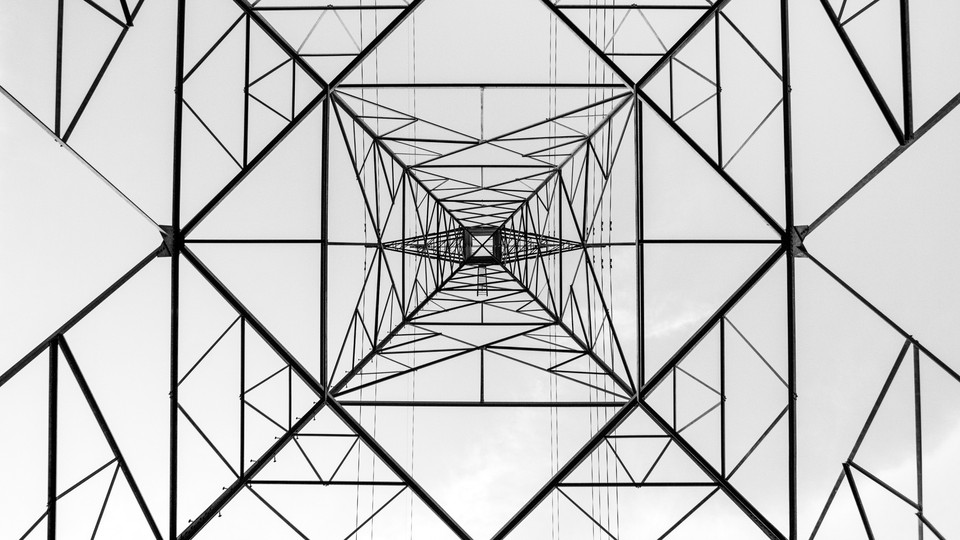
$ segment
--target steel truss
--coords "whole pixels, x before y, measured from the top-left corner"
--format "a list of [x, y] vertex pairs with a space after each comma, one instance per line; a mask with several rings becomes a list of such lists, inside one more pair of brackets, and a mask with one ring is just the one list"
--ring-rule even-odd
[[[584, 80], [533, 82], [381, 82], [361, 74], [397, 30], [411, 25], [424, 0], [390, 3], [220, 2], [231, 22], [219, 35], [205, 35], [205, 52], [188, 61], [185, 50], [201, 20], [190, 20], [190, 0], [177, 1], [172, 207], [168, 219], [158, 223], [69, 144], [146, 2], [84, 0], [114, 31], [113, 43], [74, 110], [64, 108], [64, 0], [59, 0], [53, 117], [32, 111], [3, 87], [0, 91], [157, 229], [162, 243], [0, 376], [0, 392], [29, 365], [48, 360], [47, 502], [22, 537], [45, 528], [49, 539], [75, 537], [58, 524], [58, 508], [72, 491], [98, 475], [112, 475], [93, 530], [95, 536], [117, 483], [128, 485], [150, 537], [186, 540], [203, 535], [239, 496], [260, 502], [286, 532], [313, 537], [277, 493], [309, 487], [357, 496], [357, 519], [347, 536], [372, 535], [377, 516], [410, 497], [459, 539], [473, 534], [418, 480], [418, 472], [377, 433], [376, 410], [549, 409], [552, 430], [562, 410], [590, 411], [590, 430], [564, 458], [552, 455], [550, 476], [491, 537], [568, 537], [554, 524], [548, 532], [517, 532], [538, 513], [560, 515], [606, 537], [625, 535], [609, 516], [644, 509], [610, 501], [610, 492], [693, 493], [693, 499], [657, 534], [667, 538], [720, 498], [767, 538], [816, 538], [841, 493], [852, 493], [865, 535], [874, 538], [870, 507], [859, 491], [872, 481], [916, 515], [917, 535], [945, 538], [924, 508], [921, 368], [960, 383], [960, 375], [807, 250], [804, 240], [960, 104], [960, 93], [915, 127], [909, 1], [899, 0], [900, 105], [881, 89], [848, 26], [878, 8], [821, 0], [824, 12], [897, 143], [893, 150], [816, 219], [805, 225], [795, 219], [789, 0], [781, 0], [766, 28], [776, 28], [778, 50], [773, 54], [736, 20], [738, 0], [698, 3], [674, 0], [645, 5], [541, 2], [552, 17], [552, 40], [562, 32], [590, 52], [592, 75]], [[836, 464], [838, 476], [811, 531], [800, 530], [798, 413], [803, 407], [797, 375], [797, 268], [802, 264], [825, 274], [905, 340], [847, 459]], [[169, 497], [163, 521], [141, 489], [117, 439], [67, 340], [73, 328], [146, 267], [169, 265], [169, 462], [153, 464], [166, 471]], [[675, 137], [764, 229], [754, 236], [654, 237], [646, 232], [644, 215], [657, 200], [645, 200], [653, 121]], [[202, 227], [284, 147], [289, 138], [313, 125], [320, 143], [294, 159], [319, 162], [319, 235], [312, 237], [209, 236]], [[665, 352], [650, 344], [650, 293], [661, 286], [647, 271], [655, 249], [749, 246], [761, 254], [692, 333]], [[211, 262], [208, 247], [241, 245], [317, 249], [319, 338], [312, 356]], [[912, 366], [916, 492], [906, 494], [856, 459], [891, 386]], [[111, 458], [66, 490], [58, 482], [58, 464], [69, 449], [58, 445], [58, 397], [68, 383], [77, 385], [107, 442]], [[731, 412], [731, 343], [752, 350], [752, 377], [779, 397], [740, 451], [729, 451]], [[783, 312], [767, 313], [786, 329], [780, 363], [737, 326], [737, 307], [773, 276], [782, 279]], [[200, 352], [183, 345], [186, 275], [200, 278], [232, 315]], [[484, 129], [484, 102], [497, 93], [537, 91], [552, 102], [551, 116], [490, 135]], [[783, 155], [776, 175], [782, 194], [777, 206], [758, 196], [748, 168], [737, 168], [760, 138], [773, 143]], [[416, 111], [418, 91], [478, 98], [479, 133]], [[187, 213], [181, 195], [198, 174], [191, 148], [200, 137], [218, 154], [220, 176], [200, 205]], [[765, 72], [750, 106], [739, 98], [726, 46], [748, 56]], [[232, 395], [203, 394], [202, 370], [224, 346], [231, 347]], [[182, 438], [190, 435], [220, 470], [221, 488], [197, 484]], [[239, 434], [229, 445], [212, 433], [199, 411], [214, 402], [236, 412]], [[772, 502], [760, 498], [738, 472], [751, 467], [787, 478]], [[511, 396], [495, 373], [500, 369], [549, 386], [547, 394]], [[243, 64], [239, 87], [205, 75], [223, 54]], [[364, 233], [338, 231], [337, 208], [354, 201]], [[315, 39], [315, 29], [343, 28], [349, 38], [338, 43]], [[220, 124], [210, 98], [222, 95], [233, 124]], [[660, 49], [640, 46], [617, 34], [647, 32]], [[778, 436], [782, 452], [772, 464], [756, 457]], [[656, 17], [679, 21], [671, 36], [657, 32]], [[306, 34], [290, 31], [291, 18], [314, 21]], [[684, 55], [695, 47], [713, 61], [694, 63]], [[298, 474], [277, 470], [276, 463], [303, 462]], [[555, 105], [565, 91], [580, 100], [566, 109]], [[330, 267], [352, 263], [353, 283]], [[184, 504], [185, 493], [202, 493], [204, 504]], [[356, 304], [344, 307], [340, 294], [348, 289]], [[614, 273], [613, 264], [632, 266], [632, 273]], [[404, 536], [376, 528], [389, 539]]]

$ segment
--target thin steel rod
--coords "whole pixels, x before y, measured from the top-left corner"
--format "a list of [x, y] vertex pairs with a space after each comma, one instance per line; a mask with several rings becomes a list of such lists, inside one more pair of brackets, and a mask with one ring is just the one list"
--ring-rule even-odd
[[55, 61], [56, 61], [55, 82], [54, 133], [58, 139], [61, 135], [62, 99], [62, 87], [63, 79], [62, 75], [63, 53], [64, 11], [64, 0], [58, 0], [57, 9], [57, 29]]
[[[125, 0], [122, 1], [126, 23], [122, 22], [110, 15], [107, 15], [120, 25], [122, 29], [110, 51], [104, 61], [94, 80], [84, 96], [74, 116], [63, 135], [63, 141], [68, 140], [100, 84], [129, 30], [133, 26], [133, 22], [143, 4], [143, 0], [139, 1], [131, 13], [127, 7]], [[99, 9], [99, 5], [92, 1], [88, 2]]]
[[184, 233], [181, 229], [181, 182], [183, 174], [183, 142], [184, 68], [186, 11], [186, 0], [178, 0], [177, 4], [176, 49], [172, 154], [171, 211], [170, 231], [166, 233], [172, 236], [170, 255], [170, 347], [169, 351], [168, 462], [168, 490], [169, 498], [168, 515], [169, 525], [168, 539], [176, 538], [178, 528], [179, 464], [178, 422], [179, 418], [179, 315], [180, 255]]
[[898, 144], [903, 145], [906, 141], [903, 132], [887, 102], [865, 64], [838, 17], [833, 10], [828, 0], [821, 0], [822, 5], [855, 66], [887, 123]]
[[700, 17], [662, 57], [637, 82], [636, 87], [641, 88], [647, 84], [672, 58], [695, 37], [699, 34], [720, 10], [727, 4], [729, 0], [718, 0], [708, 7]]
[[637, 93], [650, 108], [676, 133], [681, 137], [688, 146], [692, 149], [745, 201], [778, 235], [782, 235], [784, 231], [778, 222], [726, 171], [682, 128], [647, 94], [642, 89], [638, 89]]
[[960, 375], [941, 360], [900, 326], [846, 282], [812, 255], [807, 253], [806, 257], [813, 262], [819, 268], [882, 320], [903, 337], [907, 339], [933, 362], [956, 381], [960, 382]]
[[756, 508], [718, 471], [701, 455], [694, 449], [692, 445], [671, 426], [669, 422], [660, 416], [652, 407], [641, 400], [638, 405], [662, 430], [670, 436], [672, 442], [678, 445], [683, 452], [714, 482], [727, 497], [747, 515], [762, 532], [770, 538], [784, 540], [785, 536]]
[[54, 139], [61, 147], [66, 149], [75, 158], [119, 196], [138, 213], [153, 225], [158, 231], [162, 231], [161, 227], [143, 210], [97, 169], [78, 153], [66, 142], [60, 139], [56, 132], [50, 128], [41, 120], [28, 109], [7, 90], [0, 84], [0, 92]]
[[102, 292], [89, 303], [82, 308], [63, 324], [55, 330], [52, 334], [4, 372], [0, 377], [0, 388], [31, 362], [35, 358], [47, 348], [50, 343], [56, 340], [58, 335], [65, 333], [81, 320], [158, 256], [160, 247], [150, 253]]
[[671, 372], [752, 288], [756, 285], [779, 260], [784, 253], [782, 247], [772, 253], [761, 266], [742, 283], [738, 288], [671, 357], [657, 372], [653, 374], [639, 390], [640, 397], [644, 398], [669, 376]]
[[467, 540], [471, 538], [467, 533], [420, 485], [380, 444], [374, 437], [370, 435], [356, 419], [351, 415], [334, 399], [330, 399], [328, 403], [331, 409], [363, 442], [400, 480], [404, 482], [413, 493], [455, 534], [462, 539]]
[[403, 320], [380, 341], [374, 348], [355, 364], [347, 374], [335, 385], [330, 388], [329, 393], [334, 395], [340, 393], [374, 357], [381, 353], [383, 348], [408, 324], [412, 321], [422, 309], [432, 301], [432, 300], [457, 273], [463, 266], [461, 265], [448, 276], [445, 280], [438, 284], [435, 290], [425, 297], [423, 301], [417, 306], [409, 314], [405, 315]]
[[913, 144], [929, 131], [960, 104], [960, 94], [959, 92], [918, 129], [914, 133], [912, 138], [892, 151], [833, 204], [809, 225], [803, 236], [809, 235], [827, 219], [844, 205], [855, 195], [889, 166]]
[[852, 461], [848, 463], [852, 468], [856, 469], [862, 474], [916, 510], [920, 511], [921, 509], [918, 503], [911, 500], [905, 495], [888, 484], [856, 463]]
[[[852, 462], [856, 455], [893, 381], [912, 342], [907, 338], [888, 375], [859, 435], [847, 459], [847, 462]], [[845, 477], [845, 472], [841, 471], [827, 499], [809, 538], [813, 540], [818, 532], [834, 499], [838, 493], [843, 481]]]
[[[902, 92], [903, 108], [904, 136], [907, 141], [914, 137], [913, 129], [914, 120], [913, 115], [912, 56], [911, 49], [910, 13], [909, 0], [899, 0], [900, 16], [900, 44], [902, 77]], [[922, 526], [921, 524], [920, 535], [922, 539]]]
[[71, 370], [74, 377], [86, 401], [88, 406], [99, 426], [101, 431], [117, 462], [118, 466], [129, 486], [156, 540], [162, 540], [162, 534], [152, 514], [149, 509], [138, 485], [102, 412], [65, 338], [61, 335], [58, 341], [66, 362]]
[[[915, 438], [916, 479], [917, 497], [916, 508], [918, 512], [923, 512], [924, 495], [923, 472], [924, 474], [923, 459], [923, 452], [922, 407], [920, 349], [914, 346], [913, 351], [914, 383], [914, 415], [915, 424], [914, 428]], [[923, 524], [918, 521], [918, 539], [923, 540]], [[891, 488], [887, 488], [899, 496], [900, 494]]]
[[57, 536], [57, 476], [58, 454], [58, 397], [59, 393], [58, 374], [58, 350], [55, 340], [49, 343], [48, 386], [48, 442], [47, 447], [48, 451], [47, 468], [47, 540], [55, 540]]
[[295, 358], [236, 296], [195, 256], [189, 248], [183, 247], [182, 255], [234, 310], [242, 316], [246, 324], [257, 333], [272, 350], [280, 357], [307, 386], [321, 398], [324, 394], [323, 385]]
[[320, 215], [321, 256], [320, 298], [320, 380], [326, 393], [329, 383], [329, 356], [327, 335], [329, 326], [328, 316], [329, 276], [329, 188], [330, 180], [329, 163], [330, 111], [331, 113], [330, 99], [325, 99], [322, 106], [321, 133], [321, 188]]

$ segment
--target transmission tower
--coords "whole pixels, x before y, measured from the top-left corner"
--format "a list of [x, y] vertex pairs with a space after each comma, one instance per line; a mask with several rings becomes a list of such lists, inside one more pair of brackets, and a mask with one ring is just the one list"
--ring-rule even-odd
[[333, 0], [43, 0], [0, 0], [3, 159], [5, 315], [0, 380], [0, 538], [149, 538], [566, 539], [603, 538], [942, 539], [960, 537], [956, 500], [960, 367], [950, 233], [957, 170], [954, 110], [960, 101], [958, 7], [901, 0]]

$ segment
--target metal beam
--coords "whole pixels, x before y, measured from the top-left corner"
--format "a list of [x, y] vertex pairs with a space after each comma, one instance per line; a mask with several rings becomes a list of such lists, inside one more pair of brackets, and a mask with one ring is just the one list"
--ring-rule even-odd
[[671, 357], [668, 361], [649, 378], [640, 388], [638, 393], [641, 398], [646, 398], [696, 346], [726, 315], [766, 274], [779, 260], [784, 253], [784, 249], [781, 245], [736, 290]]
[[245, 486], [269, 463], [320, 411], [329, 402], [322, 399], [316, 403], [298, 420], [288, 429], [249, 467], [230, 485], [226, 487], [222, 493], [178, 535], [173, 537], [179, 540], [188, 540], [195, 537]]
[[58, 442], [58, 397], [59, 393], [58, 372], [58, 350], [56, 340], [49, 342], [48, 379], [48, 420], [47, 447], [48, 451], [47, 468], [47, 540], [56, 540], [57, 522], [57, 501], [58, 497], [57, 488]]
[[336, 400], [330, 399], [328, 403], [332, 412], [336, 414], [399, 479], [404, 482], [413, 493], [446, 525], [461, 539], [467, 540], [471, 538], [466, 532], [416, 481], [379, 443], [376, 439], [367, 432], [360, 423], [353, 418]]
[[942, 107], [918, 129], [914, 132], [912, 138], [901, 144], [892, 151], [833, 204], [809, 225], [804, 233], [804, 237], [809, 235], [827, 219], [843, 206], [861, 190], [899, 157], [918, 140], [926, 134], [960, 104], [960, 92]]
[[197, 271], [244, 320], [264, 341], [317, 396], [321, 398], [325, 395], [324, 387], [275, 337], [259, 320], [192, 252], [189, 248], [183, 247], [182, 252], [183, 257], [192, 264]]
[[351, 381], [373, 358], [379, 354], [382, 350], [400, 331], [403, 328], [413, 320], [417, 315], [443, 288], [463, 268], [462, 264], [452, 271], [450, 275], [446, 278], [408, 314], [375, 346], [361, 359], [352, 368], [337, 384], [333, 385], [329, 392], [332, 396], [341, 392]]
[[491, 540], [503, 540], [547, 498], [559, 484], [565, 480], [582, 462], [586, 460], [595, 449], [638, 407], [638, 399], [634, 397], [618, 411], [562, 466], [558, 470], [531, 498], [524, 506], [501, 527]]
[[86, 401], [88, 406], [99, 426], [106, 441], [117, 461], [118, 465], [132, 492], [156, 540], [162, 540], [162, 535], [154, 518], [149, 509], [138, 485], [102, 412], [65, 338], [61, 335], [58, 339], [59, 346], [70, 369]]
[[785, 536], [755, 507], [718, 471], [677, 431], [672, 427], [668, 421], [660, 416], [654, 408], [641, 399], [637, 405], [666, 433], [670, 436], [672, 442], [678, 445], [683, 452], [705, 473], [728, 498], [744, 512], [765, 535], [772, 539], [779, 540], [786, 540]]
[[58, 335], [65, 333], [74, 326], [116, 291], [157, 257], [162, 248], [157, 248], [148, 254], [123, 275], [109, 286], [90, 302], [82, 308], [63, 324], [55, 330], [52, 334], [4, 372], [0, 376], [0, 388], [24, 368], [56, 339]]
[[844, 28], [838, 16], [834, 11], [828, 0], [821, 0], [824, 9], [848, 53], [887, 123], [898, 144], [903, 145], [907, 140], [898, 122], [857, 50]]
[[[664, 67], [676, 56], [678, 52], [703, 30], [710, 21], [730, 0], [719, 0], [710, 5], [699, 18], [681, 37], [654, 65], [636, 84], [637, 88], [642, 88]], [[719, 56], [719, 49], [717, 53]]]
[[783, 236], [783, 248], [786, 264], [787, 377], [788, 439], [787, 460], [788, 488], [788, 504], [789, 536], [790, 540], [798, 540], [798, 459], [797, 455], [798, 439], [797, 396], [797, 333], [796, 310], [796, 264], [797, 252], [793, 247], [793, 238], [795, 226], [792, 117], [789, 0], [780, 0], [780, 22], [783, 119], [783, 146], [785, 229]]

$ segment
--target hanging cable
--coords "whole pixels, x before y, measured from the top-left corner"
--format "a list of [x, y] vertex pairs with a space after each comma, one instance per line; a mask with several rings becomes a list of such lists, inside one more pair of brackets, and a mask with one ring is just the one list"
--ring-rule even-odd
[[[357, 444], [357, 457], [356, 478], [358, 483], [355, 487], [355, 529], [359, 527], [360, 519], [359, 520], [361, 488], [359, 481], [361, 477], [362, 455], [362, 445]], [[364, 369], [358, 373], [360, 387], [358, 399], [363, 400], [364, 386]], [[361, 288], [360, 312], [364, 314], [366, 303], [366, 287]], [[363, 229], [364, 243], [367, 239], [367, 213], [365, 209], [361, 208], [363, 216]], [[359, 34], [362, 43], [363, 39], [363, 10], [359, 10], [359, 17], [360, 25]], [[367, 250], [364, 250], [363, 265], [363, 276], [367, 276]], [[364, 62], [360, 62], [360, 77], [362, 82], [366, 82]], [[364, 407], [360, 407], [358, 413], [358, 420], [362, 425]], [[365, 98], [360, 104], [360, 114], [365, 117]], [[352, 130], [354, 148], [357, 148], [356, 130]], [[358, 176], [358, 182], [363, 183], [362, 176]], [[365, 92], [361, 89], [361, 95], [366, 98]], [[356, 365], [357, 358], [353, 357], [353, 364]]]
[[[550, 408], [550, 427], [551, 445], [550, 449], [551, 469], [551, 474], [556, 474], [559, 468], [559, 410], [555, 406]], [[549, 82], [553, 84], [557, 83], [557, 22], [556, 17], [548, 17], [549, 61]], [[560, 532], [559, 495], [555, 490], [551, 498], [551, 540], [558, 540]], [[556, 163], [557, 159], [556, 141], [557, 127], [555, 122], [549, 122], [548, 127], [548, 132], [551, 162]], [[557, 109], [557, 90], [552, 85], [548, 91], [548, 118], [555, 118]], [[550, 381], [550, 398], [555, 404], [559, 399], [559, 392], [557, 374], [551, 374]], [[557, 357], [556, 348], [551, 348], [549, 361], [551, 368], [555, 368], [557, 364]], [[558, 255], [558, 265], [550, 268], [555, 282], [559, 273], [558, 266], [563, 264], [562, 256]], [[555, 325], [550, 328], [551, 343], [557, 344], [557, 329]], [[562, 307], [562, 283], [557, 289]], [[559, 199], [556, 193], [554, 199], [559, 206]], [[558, 178], [556, 186], [560, 187]]]
[[[370, 512], [372, 516], [375, 511], [376, 472], [377, 468], [376, 458], [372, 451], [370, 454], [371, 472], [370, 499]], [[378, 86], [374, 89], [375, 103], [380, 103], [379, 76], [379, 48], [375, 48], [373, 52], [374, 58], [374, 81]], [[374, 405], [372, 412], [373, 417], [372, 426], [372, 435], [375, 440], [377, 435], [378, 407]], [[374, 27], [374, 34], [380, 32], [379, 21], [379, 9], [373, 9]], [[374, 118], [375, 124], [374, 132], [380, 134], [380, 115], [378, 110]], [[382, 264], [384, 255], [382, 251], [378, 254], [380, 258], [378, 269], [378, 290], [380, 284]], [[373, 400], [376, 404], [378, 398], [379, 384], [373, 384]], [[377, 177], [380, 173], [378, 168], [373, 166], [374, 183], [380, 184]], [[374, 523], [372, 519], [369, 524], [369, 537], [374, 538]], [[380, 203], [379, 197], [376, 203], [378, 209], [377, 214], [378, 221], [380, 217], [379, 207]], [[380, 321], [374, 320], [375, 327], [379, 329]], [[389, 305], [389, 295], [384, 305]], [[375, 160], [378, 155], [375, 151], [373, 156]], [[377, 231], [378, 242], [381, 233]], [[378, 305], [374, 312], [380, 311]], [[372, 140], [371, 147], [376, 143]], [[364, 41], [361, 35], [361, 44]], [[386, 177], [382, 181], [387, 182]]]
[[[408, 78], [415, 85], [417, 79], [416, 60], [416, 10], [411, 15], [411, 40], [410, 49], [412, 57], [411, 62], [411, 68], [412, 74], [408, 72]], [[416, 412], [416, 406], [411, 406], [410, 411], [410, 471], [411, 475], [415, 474]], [[416, 356], [417, 342], [417, 328], [413, 327], [414, 336], [412, 342], [413, 351], [411, 361], [413, 371], [411, 375], [412, 382], [411, 397], [412, 402], [416, 402], [417, 360]], [[412, 492], [409, 496], [409, 539], [414, 540], [414, 529], [413, 508], [414, 498]], [[415, 86], [412, 91], [412, 117], [417, 119], [416, 95], [417, 91]], [[414, 157], [414, 163], [418, 163], [418, 145], [414, 145], [413, 151]], [[413, 139], [417, 139], [417, 121], [413, 122]], [[409, 177], [403, 180], [409, 182]]]

